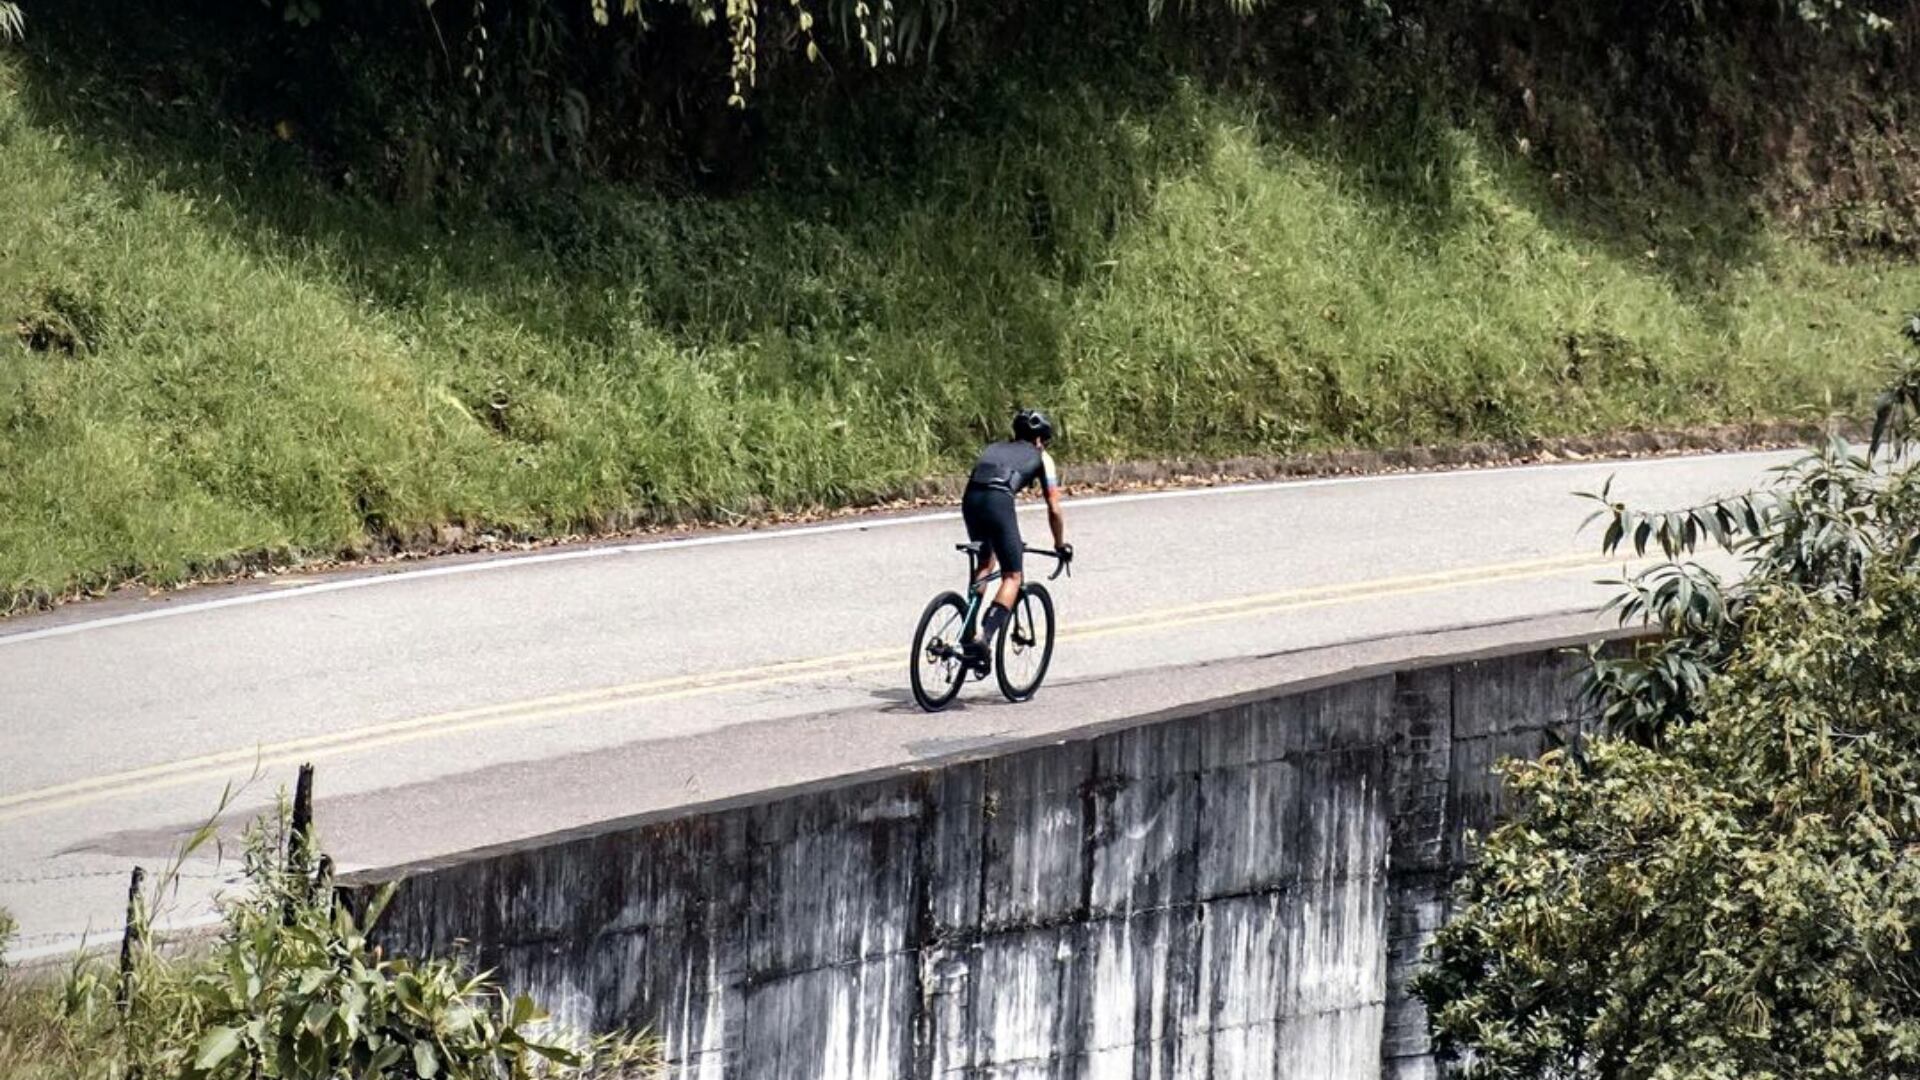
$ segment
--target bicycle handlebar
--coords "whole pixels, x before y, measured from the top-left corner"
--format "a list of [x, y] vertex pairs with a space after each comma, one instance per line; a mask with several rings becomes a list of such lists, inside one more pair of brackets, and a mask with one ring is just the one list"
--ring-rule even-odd
[[1057, 563], [1055, 571], [1049, 576], [1047, 580], [1055, 580], [1064, 573], [1071, 578], [1071, 568], [1072, 558], [1055, 549], [1041, 549], [1023, 545], [1023, 551], [1027, 554], [1038, 555], [1055, 559]]

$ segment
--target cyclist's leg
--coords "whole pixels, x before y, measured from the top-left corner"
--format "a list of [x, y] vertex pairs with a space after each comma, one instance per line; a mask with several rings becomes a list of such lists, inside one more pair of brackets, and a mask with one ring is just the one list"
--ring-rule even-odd
[[991, 547], [1002, 569], [999, 588], [983, 619], [981, 639], [990, 649], [1019, 594], [1024, 568], [1024, 550], [1013, 498], [1007, 495], [994, 499], [991, 504]]
[[990, 499], [980, 492], [968, 491], [962, 500], [962, 515], [969, 541], [983, 545], [981, 553], [975, 561], [972, 575], [973, 591], [981, 596], [982, 603], [973, 608], [974, 616], [963, 630], [963, 643], [971, 644], [975, 639], [981, 613], [986, 606], [985, 584], [994, 574], [997, 568], [994, 539], [998, 524]]
[[976, 639], [988, 602], [987, 589], [996, 576], [994, 559], [989, 549], [979, 556], [971, 581], [968, 609], [969, 618], [962, 631], [961, 644], [971, 650]]
[[985, 584], [994, 576], [997, 569], [997, 561], [990, 547], [983, 552], [973, 576], [974, 592], [983, 592]]
[[1002, 575], [1000, 585], [992, 603], [1004, 609], [1010, 609], [1018, 597], [1025, 575], [1018, 571], [1010, 571]]

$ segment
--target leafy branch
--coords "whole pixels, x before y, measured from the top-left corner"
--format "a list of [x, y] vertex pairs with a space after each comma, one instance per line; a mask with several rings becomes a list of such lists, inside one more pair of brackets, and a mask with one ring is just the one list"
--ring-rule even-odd
[[1603, 612], [1616, 612], [1620, 626], [1636, 622], [1663, 627], [1670, 634], [1693, 634], [1717, 632], [1732, 622], [1726, 584], [1713, 571], [1695, 562], [1661, 564], [1622, 580], [1623, 590], [1603, 607]]
[[1629, 540], [1635, 556], [1645, 556], [1651, 544], [1657, 547], [1670, 560], [1695, 553], [1700, 543], [1709, 538], [1726, 551], [1737, 551], [1741, 542], [1765, 534], [1772, 512], [1772, 502], [1765, 493], [1750, 492], [1682, 509], [1659, 511], [1640, 511], [1613, 497], [1613, 477], [1607, 478], [1599, 492], [1577, 492], [1575, 496], [1602, 504], [1581, 524], [1582, 531], [1598, 519], [1609, 521], [1601, 542], [1602, 554], [1612, 556]]
[[[601, 27], [624, 21], [643, 32], [650, 28], [649, 12], [682, 8], [698, 25], [723, 28], [729, 44], [730, 104], [743, 106], [758, 80], [765, 41], [801, 51], [810, 62], [823, 59], [819, 27], [836, 27], [841, 47], [871, 68], [931, 58], [939, 39], [958, 21], [958, 0], [763, 0], [583, 0], [591, 19]], [[1887, 31], [1894, 23], [1856, 0], [1780, 0], [1780, 14], [1811, 32], [1824, 33], [1837, 28], [1851, 28], [1862, 42]], [[1143, 0], [1148, 22], [1158, 22], [1171, 6], [1186, 15], [1213, 9], [1244, 19], [1270, 4], [1269, 0]], [[330, 0], [263, 0], [279, 6], [286, 20], [304, 26], [320, 22]], [[1683, 8], [1696, 23], [1705, 24], [1723, 16], [1717, 5], [1697, 0]], [[1389, 18], [1396, 8], [1386, 0], [1348, 0], [1352, 7], [1377, 18]], [[1733, 17], [1747, 17], [1750, 13], [1740, 8]], [[0, 12], [14, 3], [0, 0]], [[437, 0], [419, 0], [430, 9]]]
[[[1629, 548], [1636, 557], [1657, 551], [1664, 562], [1618, 583], [1623, 589], [1607, 606], [1623, 626], [1635, 623], [1661, 631], [1659, 642], [1642, 642], [1624, 659], [1596, 649], [1583, 695], [1610, 730], [1652, 745], [1669, 727], [1698, 720], [1705, 687], [1736, 651], [1753, 597], [1778, 588], [1851, 601], [1864, 595], [1870, 568], [1880, 561], [1911, 565], [1920, 554], [1920, 486], [1904, 473], [1888, 473], [1876, 460], [1898, 461], [1920, 419], [1920, 359], [1897, 360], [1877, 406], [1873, 440], [1864, 454], [1835, 436], [1792, 463], [1773, 469], [1764, 488], [1679, 509], [1654, 511], [1637, 510], [1615, 495], [1611, 476], [1597, 492], [1578, 492], [1578, 497], [1599, 504], [1581, 528], [1606, 521], [1599, 548], [1608, 556]], [[1747, 561], [1745, 577], [1736, 584], [1687, 559], [1709, 543]], [[1920, 345], [1920, 312], [1907, 317], [1900, 331], [1909, 341]]]

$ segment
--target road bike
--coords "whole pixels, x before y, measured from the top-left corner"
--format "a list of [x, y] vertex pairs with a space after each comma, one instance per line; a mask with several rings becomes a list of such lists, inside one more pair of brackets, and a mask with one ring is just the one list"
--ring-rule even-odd
[[[985, 677], [964, 659], [962, 642], [973, 634], [990, 588], [1002, 575], [997, 571], [975, 581], [986, 548], [982, 542], [955, 545], [969, 556], [969, 584], [965, 595], [949, 590], [934, 597], [921, 616], [914, 636], [910, 664], [911, 685], [916, 702], [927, 712], [940, 711], [955, 699], [970, 673]], [[1043, 584], [1025, 581], [994, 647], [992, 667], [1003, 695], [1011, 702], [1027, 701], [1037, 692], [1049, 667], [1055, 640], [1055, 611], [1051, 595]], [[1025, 547], [1026, 554], [1054, 558], [1058, 564], [1048, 581], [1071, 572], [1071, 559], [1056, 551]]]

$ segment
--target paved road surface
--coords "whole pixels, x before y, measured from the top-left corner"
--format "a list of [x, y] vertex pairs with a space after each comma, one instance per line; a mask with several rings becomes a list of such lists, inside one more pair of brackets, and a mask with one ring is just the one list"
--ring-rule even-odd
[[[161, 865], [186, 828], [211, 810], [225, 785], [258, 774], [235, 803], [236, 818], [268, 805], [302, 760], [318, 764], [322, 837], [345, 868], [391, 865], [630, 813], [962, 751], [1374, 660], [1590, 627], [1610, 568], [1575, 530], [1589, 509], [1568, 495], [1618, 473], [1617, 491], [1645, 505], [1677, 505], [1748, 487], [1784, 456], [1754, 454], [1289, 483], [1074, 500], [1067, 513], [1081, 563], [1056, 586], [1063, 633], [1049, 684], [1032, 704], [1009, 706], [981, 682], [938, 718], [914, 710], [905, 690], [906, 639], [925, 599], [964, 575], [955, 514], [864, 520], [811, 528], [580, 548], [182, 592], [161, 600], [111, 601], [0, 624], [0, 902], [22, 922], [16, 957], [52, 954], [115, 933], [131, 864]], [[192, 923], [233, 868], [198, 859], [185, 867], [176, 922]], [[1022, 512], [1030, 540], [1046, 542], [1038, 506]]]

